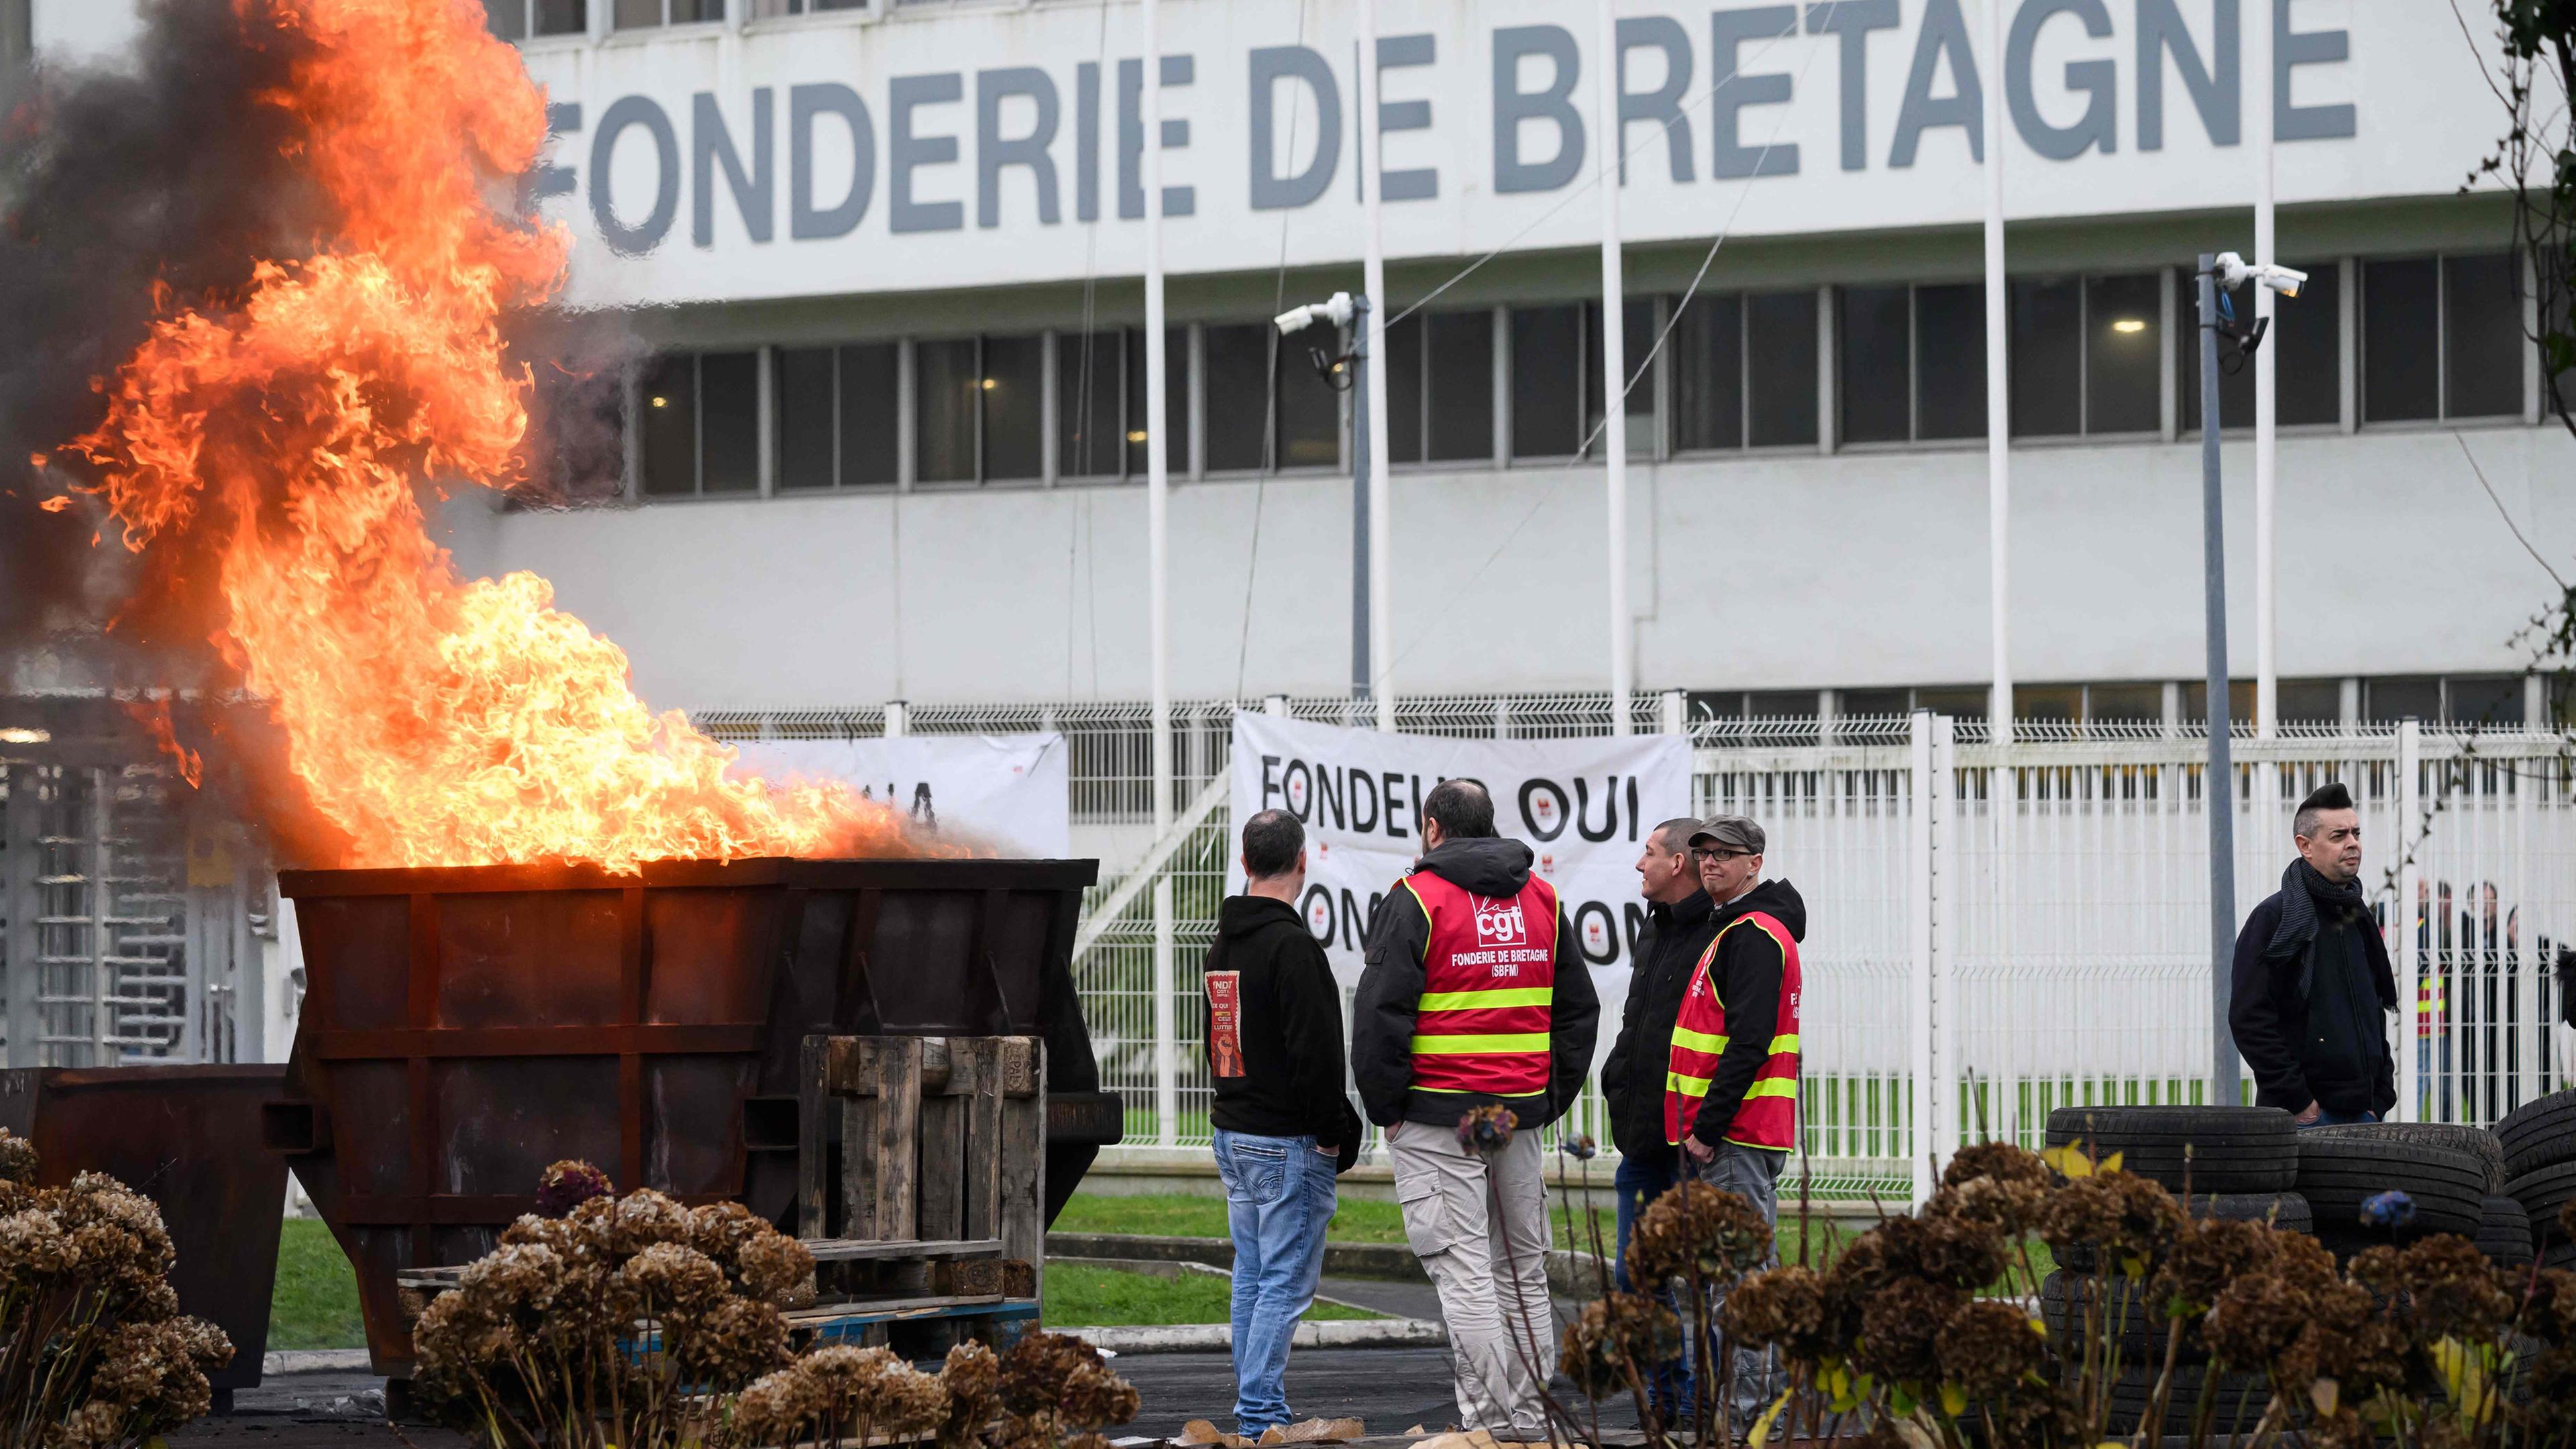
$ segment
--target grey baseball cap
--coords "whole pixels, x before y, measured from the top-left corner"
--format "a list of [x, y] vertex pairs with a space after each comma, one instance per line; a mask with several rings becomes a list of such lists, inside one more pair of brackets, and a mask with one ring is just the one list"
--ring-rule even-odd
[[1744, 816], [1722, 814], [1705, 819], [1692, 835], [1690, 843], [1695, 846], [1706, 841], [1754, 854], [1763, 854], [1768, 840], [1761, 825]]

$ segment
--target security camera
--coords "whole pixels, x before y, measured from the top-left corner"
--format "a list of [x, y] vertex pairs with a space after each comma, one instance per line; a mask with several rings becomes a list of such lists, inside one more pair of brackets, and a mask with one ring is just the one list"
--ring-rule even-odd
[[1329, 321], [1337, 326], [1348, 325], [1354, 313], [1353, 299], [1348, 292], [1337, 292], [1324, 302], [1297, 307], [1279, 315], [1273, 321], [1282, 335], [1294, 335], [1321, 321]]
[[2237, 253], [2225, 252], [2216, 257], [2216, 272], [2222, 285], [2232, 290], [2250, 279], [2269, 290], [2291, 298], [2298, 296], [2308, 279], [2306, 272], [2275, 265], [2256, 265], [2248, 263]]

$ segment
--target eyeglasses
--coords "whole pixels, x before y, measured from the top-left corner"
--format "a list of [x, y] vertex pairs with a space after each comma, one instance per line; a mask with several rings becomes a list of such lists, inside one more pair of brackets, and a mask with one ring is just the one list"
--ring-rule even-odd
[[1690, 853], [1694, 859], [1699, 861], [1735, 859], [1751, 856], [1754, 852], [1744, 850], [1717, 848], [1704, 848], [1695, 846], [1690, 848]]

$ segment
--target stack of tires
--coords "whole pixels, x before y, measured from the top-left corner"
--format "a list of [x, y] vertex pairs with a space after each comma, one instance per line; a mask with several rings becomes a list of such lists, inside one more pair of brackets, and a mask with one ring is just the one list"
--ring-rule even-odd
[[[2297, 1187], [2313, 1208], [2317, 1236], [2342, 1259], [2376, 1244], [2406, 1244], [2434, 1234], [2453, 1234], [2472, 1241], [2480, 1239], [2488, 1220], [2488, 1200], [2501, 1187], [2503, 1155], [2496, 1138], [2478, 1128], [2451, 1124], [2386, 1123], [2314, 1128], [2301, 1135]], [[2374, 1210], [2372, 1202], [2393, 1191], [2405, 1194], [2405, 1206], [2386, 1203]], [[2510, 1226], [2500, 1221], [2496, 1227], [2501, 1241]]]
[[2576, 1245], [2559, 1223], [2563, 1208], [2576, 1194], [2576, 1089], [2538, 1098], [2508, 1115], [2497, 1127], [2506, 1178], [2502, 1192], [2523, 1210], [2528, 1237], [2539, 1246], [2539, 1260], [2544, 1267], [2576, 1269]]
[[[2183, 1198], [2192, 1216], [2267, 1222], [2284, 1231], [2310, 1232], [2314, 1221], [2310, 1203], [2298, 1193], [2300, 1136], [2288, 1112], [2268, 1108], [2199, 1106], [2058, 1108], [2048, 1119], [2047, 1143], [2053, 1147], [2081, 1145], [2097, 1162], [2118, 1154], [2122, 1170], [2155, 1181]], [[2114, 1301], [2096, 1312], [2118, 1311], [2123, 1371], [2111, 1388], [2112, 1432], [2132, 1434], [2147, 1410], [2168, 1337], [2167, 1326], [2140, 1290], [2124, 1295], [2114, 1286]], [[2080, 1245], [2060, 1256], [2066, 1269], [2043, 1281], [2040, 1307], [2053, 1341], [2065, 1346], [2081, 1336], [2092, 1254]], [[2241, 1433], [2255, 1429], [2270, 1395], [2260, 1376], [2228, 1373], [2208, 1388], [2216, 1433]], [[2187, 1433], [2202, 1400], [2208, 1370], [2205, 1351], [2185, 1340], [2164, 1427], [2166, 1434]]]

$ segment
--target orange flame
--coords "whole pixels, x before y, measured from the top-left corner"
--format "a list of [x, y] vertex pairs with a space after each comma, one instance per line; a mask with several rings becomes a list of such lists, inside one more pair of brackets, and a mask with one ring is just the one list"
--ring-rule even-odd
[[528, 373], [506, 361], [498, 323], [505, 308], [539, 305], [560, 285], [567, 245], [558, 229], [527, 226], [496, 208], [544, 142], [543, 100], [511, 47], [491, 37], [474, 0], [234, 0], [236, 17], [281, 27], [306, 44], [290, 83], [264, 98], [297, 120], [309, 178], [340, 219], [309, 260], [259, 263], [243, 296], [192, 308], [164, 295], [152, 336], [106, 385], [108, 417], [72, 447], [100, 467], [99, 492], [139, 554], [211, 550], [225, 612], [215, 643], [281, 723], [289, 768], [319, 814], [348, 834], [348, 866], [422, 866], [570, 859], [629, 869], [648, 859], [875, 853], [904, 849], [899, 817], [843, 786], [727, 779], [732, 751], [635, 697], [624, 652], [552, 604], [551, 585], [531, 573], [466, 582], [428, 535], [417, 489], [451, 479], [506, 486], [528, 429]]

